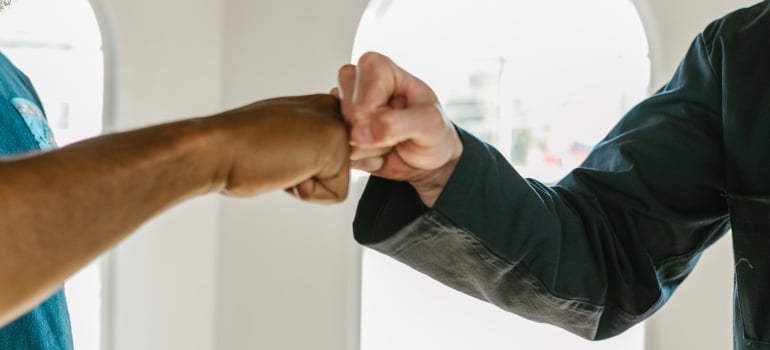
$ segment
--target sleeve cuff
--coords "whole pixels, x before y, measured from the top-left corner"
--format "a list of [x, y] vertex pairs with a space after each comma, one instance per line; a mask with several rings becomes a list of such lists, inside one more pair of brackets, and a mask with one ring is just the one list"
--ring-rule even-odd
[[439, 197], [433, 209], [426, 207], [412, 186], [406, 182], [388, 180], [374, 176], [371, 176], [359, 202], [353, 226], [355, 239], [362, 245], [373, 245], [388, 239], [421, 216], [432, 211], [436, 211], [451, 219], [467, 209], [464, 205], [479, 185], [478, 180], [481, 170], [484, 156], [489, 157], [489, 146], [460, 128], [457, 129], [464, 148], [459, 161], [445, 188]]

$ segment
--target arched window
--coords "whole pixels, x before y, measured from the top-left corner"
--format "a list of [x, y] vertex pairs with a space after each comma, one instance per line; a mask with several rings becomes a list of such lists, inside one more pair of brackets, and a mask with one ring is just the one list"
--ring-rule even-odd
[[[377, 51], [392, 57], [398, 64], [424, 80], [436, 90], [448, 115], [459, 125], [497, 147], [522, 175], [552, 184], [580, 163], [590, 150], [631, 106], [647, 95], [650, 73], [647, 41], [639, 15], [630, 0], [547, 1], [529, 0], [514, 1], [506, 0], [372, 0], [361, 21], [354, 48], [354, 61], [365, 51]], [[587, 342], [552, 326], [533, 323], [451, 290], [378, 253], [366, 250], [363, 257], [361, 339], [361, 350], [398, 349], [594, 349], [643, 349], [643, 328], [636, 327], [616, 338], [596, 343]]]
[[[0, 50], [30, 78], [38, 93], [59, 147], [101, 133], [103, 124], [104, 64], [101, 35], [94, 13], [88, 0], [25, 0], [15, 2], [0, 14]], [[66, 283], [65, 287], [71, 316], [75, 348], [81, 350], [98, 350], [101, 345], [101, 279], [99, 263], [94, 263], [80, 272]]]

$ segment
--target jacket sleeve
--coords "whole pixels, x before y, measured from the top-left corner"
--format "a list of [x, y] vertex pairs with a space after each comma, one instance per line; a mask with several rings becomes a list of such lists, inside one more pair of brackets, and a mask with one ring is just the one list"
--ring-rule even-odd
[[646, 318], [663, 305], [697, 262], [703, 250], [724, 234], [729, 227], [724, 192], [720, 80], [712, 61], [718, 56], [718, 21], [697, 37], [671, 81], [658, 92], [629, 111], [581, 165], [553, 187], [520, 176], [497, 151], [459, 128], [464, 150], [456, 169], [433, 209], [424, 208], [410, 184], [371, 177], [359, 204], [354, 224], [355, 238], [362, 244], [397, 259], [455, 289], [532, 320], [554, 324], [587, 339], [603, 339], [620, 333]]

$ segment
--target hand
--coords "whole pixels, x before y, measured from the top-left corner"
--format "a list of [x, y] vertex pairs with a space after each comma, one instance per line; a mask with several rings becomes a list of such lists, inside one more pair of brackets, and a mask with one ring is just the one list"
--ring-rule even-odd
[[339, 93], [342, 103], [342, 112], [351, 127], [350, 142], [354, 147], [351, 157], [353, 167], [367, 171], [374, 175], [394, 180], [410, 182], [427, 206], [433, 206], [446, 185], [462, 152], [463, 147], [456, 130], [451, 122], [443, 113], [436, 95], [428, 85], [399, 67], [385, 56], [371, 52], [363, 55], [357, 65], [345, 65], [339, 69]]
[[304, 96], [276, 98], [259, 102], [207, 118], [205, 122], [219, 130], [224, 147], [215, 150], [222, 154], [221, 174], [216, 175], [222, 177], [222, 193], [234, 196], [249, 196], [276, 189], [294, 189], [303, 200], [319, 202], [339, 202], [346, 198], [348, 190], [350, 148], [348, 144], [347, 129], [339, 111], [340, 107], [339, 100], [331, 95], [309, 95]]

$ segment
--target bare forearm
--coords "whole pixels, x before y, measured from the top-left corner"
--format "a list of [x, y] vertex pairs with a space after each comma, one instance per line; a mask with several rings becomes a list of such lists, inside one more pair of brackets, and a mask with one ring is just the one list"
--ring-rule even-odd
[[88, 140], [59, 150], [32, 157], [0, 163], [0, 271], [0, 285], [5, 286], [0, 294], [0, 325], [37, 303], [54, 290], [71, 274], [124, 237], [150, 217], [182, 199], [220, 188], [223, 183], [216, 171], [218, 164], [214, 152], [204, 150], [217, 147], [215, 140], [197, 120], [176, 123]]
[[0, 327], [33, 306], [62, 284], [65, 278], [123, 238], [149, 218], [181, 200], [197, 195], [218, 191], [235, 196], [249, 196], [273, 190], [296, 186], [303, 199], [327, 202], [342, 201], [347, 194], [349, 151], [346, 128], [339, 113], [339, 101], [330, 95], [307, 95], [266, 100], [209, 117], [194, 119], [92, 139], [44, 154], [0, 163], [0, 303]]

